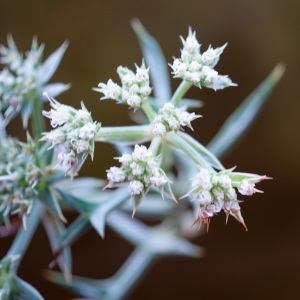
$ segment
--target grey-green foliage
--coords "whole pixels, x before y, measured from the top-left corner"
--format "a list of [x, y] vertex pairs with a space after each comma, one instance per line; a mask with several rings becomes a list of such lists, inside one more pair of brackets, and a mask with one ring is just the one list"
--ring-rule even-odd
[[[190, 237], [198, 235], [202, 232], [190, 227], [194, 223], [206, 223], [207, 229], [213, 213], [222, 207], [227, 216], [232, 215], [245, 226], [236, 197], [236, 190], [247, 196], [258, 191], [253, 185], [267, 177], [225, 169], [219, 159], [231, 150], [245, 134], [262, 108], [268, 96], [282, 76], [284, 69], [283, 65], [278, 65], [253, 93], [249, 95], [233, 113], [207, 147], [182, 130], [184, 125], [192, 128], [190, 122], [197, 117], [184, 110], [200, 107], [200, 101], [182, 98], [192, 85], [218, 89], [234, 85], [228, 77], [219, 75], [214, 68], [225, 46], [214, 49], [210, 48], [201, 56], [194, 32], [190, 29], [187, 41], [182, 38], [183, 48], [180, 58], [171, 65], [174, 76], [184, 79], [172, 96], [168, 67], [159, 45], [138, 20], [133, 20], [132, 25], [142, 49], [145, 60], [135, 73], [126, 68], [119, 68], [120, 79], [126, 90], [110, 80], [106, 85], [102, 83], [95, 90], [104, 93], [105, 97], [129, 104], [137, 113], [144, 112], [138, 119], [145, 122], [134, 126], [106, 127], [94, 121], [82, 102], [81, 111], [62, 104], [52, 98], [70, 87], [61, 83], [47, 83], [55, 71], [66, 49], [66, 42], [42, 63], [43, 46], [38, 46], [37, 40], [33, 38], [32, 47], [25, 58], [19, 52], [11, 36], [8, 37], [8, 47], [0, 47], [0, 63], [5, 65], [0, 74], [0, 119], [2, 125], [0, 151], [0, 223], [5, 227], [23, 217], [23, 222], [7, 254], [0, 262], [0, 299], [44, 299], [37, 290], [17, 276], [18, 267], [39, 223], [44, 225], [54, 256], [52, 265], [57, 263], [63, 273], [48, 271], [45, 276], [51, 281], [68, 288], [83, 297], [93, 299], [122, 299], [128, 294], [155, 259], [169, 255], [199, 257], [203, 256], [203, 249], [190, 242]], [[133, 245], [135, 249], [118, 271], [110, 278], [96, 280], [72, 275], [71, 245], [84, 234], [92, 226], [99, 234], [99, 238], [105, 238], [105, 226], [110, 227]], [[108, 181], [89, 177], [76, 177], [87, 156], [92, 156], [96, 142], [112, 143], [120, 156], [116, 158], [121, 166], [108, 169]], [[27, 142], [23, 143], [7, 136], [4, 126], [9, 123], [20, 112], [25, 129], [30, 119], [33, 133], [27, 135]], [[46, 133], [42, 111], [45, 90], [48, 94], [53, 109], [43, 115], [51, 119], [53, 130]], [[75, 210], [79, 216], [68, 225], [63, 213], [65, 208]], [[160, 224], [151, 228], [140, 220], [151, 218]], [[148, 97], [150, 91], [148, 73], [151, 78], [153, 97]], [[130, 216], [131, 202], [137, 219]], [[135, 91], [137, 95], [144, 95], [142, 100], [131, 96]], [[149, 150], [139, 144], [150, 142]]]

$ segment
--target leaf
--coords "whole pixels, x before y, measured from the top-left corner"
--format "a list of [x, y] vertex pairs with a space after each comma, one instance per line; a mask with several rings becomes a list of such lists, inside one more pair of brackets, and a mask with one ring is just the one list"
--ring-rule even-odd
[[22, 120], [23, 128], [27, 128], [29, 119], [32, 113], [33, 108], [32, 103], [31, 101], [25, 101], [25, 105], [22, 108], [20, 112]]
[[47, 208], [51, 211], [57, 216], [64, 222], [66, 222], [66, 220], [62, 213], [61, 208], [56, 197], [53, 193], [52, 189], [51, 188], [47, 186], [45, 189], [44, 193], [41, 197], [41, 201], [45, 204]]
[[[86, 298], [95, 299], [101, 299], [100, 296], [104, 296], [105, 292], [101, 292], [101, 286], [99, 286], [100, 282], [104, 282], [103, 281], [104, 280], [100, 280], [90, 279], [86, 278], [77, 276], [73, 276], [72, 279], [71, 284], [66, 282], [64, 277], [60, 273], [46, 270], [44, 273], [44, 277], [48, 280], [52, 282], [60, 285], [74, 292], [74, 291], [79, 294]], [[104, 281], [108, 283], [109, 279]]]
[[129, 195], [127, 189], [127, 187], [121, 187], [111, 192], [107, 197], [105, 201], [101, 202], [97, 208], [90, 215], [90, 221], [92, 225], [97, 231], [100, 235], [102, 237], [104, 237], [104, 234], [106, 219], [109, 213], [113, 211], [115, 209], [124, 204], [125, 201], [128, 201]]
[[155, 96], [160, 102], [164, 102], [168, 101], [171, 97], [171, 87], [168, 69], [167, 67], [168, 65], [166, 61], [163, 53], [158, 43], [146, 30], [138, 19], [133, 19], [131, 23], [132, 27], [136, 34], [138, 38], [142, 51], [147, 63], [150, 67], [150, 73], [152, 84], [154, 88], [153, 91]]
[[61, 188], [56, 188], [57, 192], [62, 196], [62, 198], [76, 210], [81, 213], [85, 213], [93, 211], [99, 204], [103, 199], [103, 195], [101, 195], [102, 190], [96, 194], [93, 195], [93, 199], [89, 197], [85, 197], [82, 195], [76, 196], [73, 193]]
[[20, 278], [17, 276], [13, 276], [12, 279], [12, 283], [14, 287], [13, 289], [15, 290], [14, 294], [19, 298], [17, 299], [28, 300], [42, 300], [44, 299], [38, 291], [32, 286], [28, 283], [24, 281]]
[[259, 113], [262, 109], [269, 95], [275, 87], [281, 78], [285, 70], [285, 66], [282, 64], [278, 64], [264, 81], [251, 93], [227, 119], [219, 131], [206, 147], [219, 158], [224, 156], [242, 139], [249, 128], [254, 122]]
[[[63, 223], [60, 220], [49, 213], [46, 213], [43, 218], [43, 224], [47, 234], [51, 247], [53, 253], [57, 252], [61, 237], [65, 232], [65, 228]], [[67, 281], [70, 281], [70, 278], [72, 270], [71, 252], [69, 247], [64, 247], [64, 249], [57, 258], [56, 257], [54, 263], [56, 263], [57, 262], [60, 267]]]
[[50, 80], [50, 79], [55, 72], [57, 68], [60, 63], [63, 56], [68, 46], [69, 42], [65, 41], [63, 44], [48, 57], [41, 66], [38, 72], [38, 77], [40, 81], [41, 84], [43, 84]]
[[[44, 87], [42, 92], [47, 92], [48, 95], [54, 98], [61, 94], [63, 92], [67, 90], [71, 87], [71, 84], [57, 83], [51, 83], [53, 84], [49, 84]], [[47, 96], [44, 95], [42, 96], [44, 101], [48, 100]]]
[[88, 214], [81, 214], [78, 218], [69, 225], [65, 231], [60, 237], [60, 239], [56, 250], [58, 255], [61, 251], [61, 250], [70, 245], [82, 235], [84, 234], [86, 230], [90, 227], [90, 223], [89, 216]]

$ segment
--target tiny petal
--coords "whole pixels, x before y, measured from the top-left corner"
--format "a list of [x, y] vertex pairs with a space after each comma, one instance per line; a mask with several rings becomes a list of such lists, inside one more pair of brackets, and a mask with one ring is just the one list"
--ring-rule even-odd
[[124, 181], [125, 179], [125, 174], [121, 168], [116, 167], [112, 167], [108, 170], [107, 171], [107, 179], [111, 182], [119, 183]]
[[252, 195], [257, 192], [263, 193], [264, 192], [255, 188], [255, 183], [251, 182], [250, 182], [246, 179], [244, 179], [244, 181], [243, 179], [238, 187], [238, 191], [243, 195], [251, 196]]
[[144, 190], [144, 186], [142, 182], [136, 180], [129, 182], [129, 189], [130, 193], [132, 196], [137, 195], [138, 195], [142, 194]]

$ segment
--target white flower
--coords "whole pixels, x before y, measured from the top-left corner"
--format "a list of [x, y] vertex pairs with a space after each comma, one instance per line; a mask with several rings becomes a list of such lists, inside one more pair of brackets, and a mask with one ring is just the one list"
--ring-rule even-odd
[[192, 61], [189, 66], [189, 71], [194, 72], [198, 72], [200, 71], [202, 66], [199, 62], [195, 61]]
[[165, 174], [161, 172], [160, 173], [160, 169], [156, 167], [157, 168], [152, 169], [152, 176], [150, 178], [150, 183], [155, 186], [158, 187], [164, 186], [168, 181], [168, 180]]
[[133, 72], [129, 71], [132, 73], [129, 73], [121, 77], [122, 84], [125, 86], [130, 86], [134, 84], [135, 84], [136, 80], [136, 78]]
[[213, 198], [212, 197], [211, 193], [207, 190], [202, 190], [198, 195], [198, 200], [200, 205], [205, 205], [211, 203]]
[[202, 54], [201, 59], [202, 57], [202, 62], [206, 65], [211, 65], [209, 66], [214, 67], [217, 63], [219, 59], [220, 56], [227, 45], [227, 43], [222, 46], [223, 47], [219, 47], [215, 49], [213, 49], [210, 45], [209, 48]]
[[74, 151], [69, 151], [71, 152], [67, 153], [62, 152], [58, 154], [58, 160], [59, 158], [61, 165], [62, 163], [62, 167], [66, 172], [67, 173], [69, 172], [76, 160]]
[[223, 193], [222, 189], [218, 188], [213, 188], [212, 191], [214, 197], [218, 203], [223, 203], [224, 201], [224, 191]]
[[138, 108], [141, 104], [142, 103], [142, 99], [136, 94], [132, 94], [128, 97], [127, 102], [127, 104], [132, 107], [134, 108]]
[[66, 123], [68, 120], [70, 116], [70, 107], [66, 105], [61, 105], [61, 106], [54, 108], [56, 109], [51, 109], [49, 112], [43, 111], [43, 115], [48, 118], [51, 119], [51, 126], [54, 128], [58, 126], [60, 126]]
[[150, 157], [152, 156], [152, 152], [145, 147], [146, 146], [140, 145], [142, 146], [136, 145], [135, 144], [135, 148], [133, 153], [132, 154], [133, 159], [139, 160], [142, 161], [147, 162]]
[[181, 36], [182, 43], [183, 41], [184, 49], [185, 50], [186, 50], [191, 53], [198, 53], [200, 49], [200, 45], [197, 40], [196, 37], [196, 31], [192, 32], [191, 28], [189, 28], [189, 34], [186, 40], [184, 40]]
[[205, 77], [204, 81], [210, 85], [213, 85], [218, 79], [218, 72], [215, 71], [215, 70], [208, 66], [204, 66], [202, 69], [202, 73], [203, 73]]
[[167, 119], [166, 117], [166, 121], [168, 124], [171, 132], [172, 131], [178, 131], [180, 128], [180, 123], [178, 119], [171, 115], [170, 116], [169, 115]]
[[96, 124], [94, 123], [88, 123], [79, 129], [79, 138], [83, 139], [87, 139], [88, 140], [93, 139], [96, 133]]
[[43, 140], [47, 140], [51, 142], [51, 146], [48, 148], [50, 149], [54, 147], [59, 144], [63, 143], [65, 140], [65, 134], [62, 130], [61, 128], [56, 128], [56, 129], [49, 132], [43, 133]]
[[173, 70], [173, 73], [174, 75], [183, 76], [187, 69], [187, 65], [183, 62], [182, 62], [177, 58], [176, 58], [173, 63], [173, 65], [170, 65]]
[[119, 162], [126, 166], [127, 165], [132, 161], [132, 156], [129, 154], [126, 153], [124, 154], [120, 157], [118, 158]]
[[119, 183], [124, 181], [126, 177], [124, 171], [120, 168], [116, 167], [112, 167], [108, 170], [107, 171], [107, 179], [111, 182]]
[[[140, 88], [139, 92], [141, 96], [146, 97], [148, 97], [151, 93], [152, 90], [150, 86], [147, 85], [145, 86], [140, 87]], [[145, 102], [144, 100], [141, 102]]]
[[228, 175], [224, 174], [222, 175], [216, 177], [218, 177], [218, 181], [222, 188], [226, 189], [224, 190], [230, 190], [228, 189], [232, 188], [231, 181], [230, 177]]
[[136, 162], [132, 162], [130, 165], [131, 171], [132, 169], [132, 174], [135, 176], [139, 176], [143, 174], [145, 170], [145, 168], [140, 164]]
[[138, 82], [142, 82], [150, 80], [149, 79], [149, 77], [148, 70], [144, 68], [137, 68], [136, 74], [136, 78]]
[[77, 153], [81, 153], [86, 152], [89, 150], [89, 142], [85, 140], [81, 140], [83, 139], [76, 141], [76, 143], [74, 145], [74, 149], [75, 149]]
[[74, 121], [77, 122], [84, 122], [82, 123], [89, 122], [91, 118], [91, 117], [90, 113], [87, 111], [82, 109], [78, 109], [80, 110], [76, 110], [78, 111], [76, 112]]
[[137, 180], [134, 180], [129, 183], [129, 189], [130, 193], [132, 196], [139, 195], [144, 192], [144, 187], [143, 183]]
[[207, 169], [203, 168], [197, 174], [193, 180], [192, 182], [192, 186], [195, 187], [199, 187], [205, 190], [209, 190], [212, 188], [211, 179], [211, 175], [209, 171]]
[[256, 192], [261, 192], [262, 194], [262, 191], [255, 188], [255, 183], [251, 182], [250, 182], [246, 179], [243, 179], [238, 187], [238, 191], [243, 195], [245, 195], [250, 196]]
[[152, 128], [152, 133], [155, 135], [163, 136], [167, 131], [166, 127], [163, 123], [157, 122], [156, 124], [155, 122], [153, 129]]
[[110, 79], [109, 79], [107, 83], [108, 84], [103, 83], [99, 83], [98, 86], [99, 88], [93, 89], [104, 94], [104, 96], [99, 99], [119, 99], [121, 95], [121, 87], [115, 83]]
[[137, 94], [140, 90], [139, 86], [137, 85], [139, 84], [132, 84], [129, 89], [130, 90], [128, 90], [130, 94]]

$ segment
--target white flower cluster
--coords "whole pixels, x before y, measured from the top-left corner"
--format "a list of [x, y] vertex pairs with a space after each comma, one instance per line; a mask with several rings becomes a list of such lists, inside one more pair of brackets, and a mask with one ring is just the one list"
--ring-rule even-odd
[[158, 114], [153, 121], [153, 125], [152, 134], [162, 136], [167, 132], [171, 131], [175, 131], [181, 130], [183, 126], [187, 126], [191, 129], [193, 129], [190, 122], [201, 116], [194, 113], [189, 113], [182, 108], [175, 108], [172, 103], [168, 102], [163, 107], [159, 109]]
[[58, 155], [58, 159], [66, 173], [70, 171], [74, 164], [80, 163], [85, 160], [89, 154], [93, 159], [94, 147], [94, 139], [100, 129], [101, 124], [93, 121], [91, 115], [87, 110], [82, 101], [81, 109], [77, 110], [70, 106], [61, 104], [53, 98], [48, 98], [52, 107], [51, 111], [43, 111], [43, 115], [51, 120], [51, 124], [55, 129], [49, 132], [43, 133], [43, 137], [42, 140], [51, 142], [51, 145], [49, 149], [59, 145], [63, 146], [62, 149]]
[[36, 163], [35, 154], [36, 150], [32, 140], [29, 139], [28, 143], [21, 143], [14, 139], [1, 136], [0, 151], [0, 225], [5, 222], [5, 225], [9, 225], [10, 219], [10, 215], [15, 215], [17, 214], [22, 217], [24, 226], [26, 226], [26, 218], [30, 213], [35, 202], [38, 198], [38, 191], [37, 186], [40, 180], [43, 176], [43, 172]]
[[148, 97], [152, 90], [150, 86], [149, 75], [149, 68], [146, 68], [144, 61], [140, 67], [136, 65], [136, 74], [132, 71], [125, 67], [120, 66], [117, 68], [117, 72], [120, 78], [122, 83], [122, 87], [115, 83], [110, 79], [108, 80], [107, 84], [103, 83], [99, 83], [98, 88], [94, 88], [94, 90], [104, 94], [105, 95], [99, 99], [112, 99], [116, 100], [121, 103], [127, 103], [131, 107], [135, 109], [139, 108], [142, 104], [148, 101]]
[[9, 47], [0, 46], [0, 63], [8, 66], [0, 72], [0, 111], [5, 111], [5, 117], [9, 119], [13, 118], [22, 108], [25, 103], [26, 95], [29, 91], [35, 90], [39, 87], [38, 80], [38, 72], [43, 52], [43, 46], [38, 47], [36, 39], [33, 40], [32, 47], [30, 51], [27, 54], [25, 58], [20, 54], [11, 36], [8, 36], [8, 41]]
[[197, 175], [193, 179], [192, 184], [193, 190], [187, 195], [193, 194], [194, 196], [193, 201], [197, 200], [198, 204], [195, 223], [199, 221], [207, 224], [208, 227], [211, 218], [222, 210], [226, 213], [227, 219], [229, 215], [234, 216], [238, 221], [242, 223], [247, 231], [247, 228], [242, 217], [240, 210], [239, 201], [237, 198], [237, 194], [234, 187], [236, 187], [241, 194], [246, 195], [251, 195], [256, 192], [262, 192], [254, 188], [254, 183], [267, 178], [268, 177], [251, 174], [251, 179], [246, 178], [249, 174], [242, 175], [239, 173], [240, 177], [245, 179], [233, 181], [231, 177], [235, 177], [235, 173], [231, 172], [233, 170], [227, 170], [216, 173], [211, 172], [206, 169], [202, 168]]
[[43, 91], [48, 90], [53, 95], [57, 96], [62, 92], [69, 88], [69, 85], [61, 84], [47, 84], [47, 83], [57, 68], [67, 46], [67, 43], [65, 43], [53, 53], [42, 63], [44, 45], [39, 46], [36, 38], [33, 39], [31, 49], [26, 53], [25, 58], [18, 50], [10, 34], [7, 39], [8, 43], [8, 48], [0, 44], [0, 63], [6, 66], [0, 73], [0, 112], [4, 114], [3, 124], [7, 125], [20, 111], [24, 127], [27, 127], [28, 122], [33, 109], [34, 100], [43, 101]]
[[175, 58], [173, 64], [169, 66], [173, 69], [174, 77], [183, 79], [193, 84], [198, 87], [204, 86], [216, 90], [235, 85], [228, 76], [220, 75], [213, 68], [217, 63], [220, 56], [227, 44], [224, 45], [215, 49], [209, 46], [208, 50], [201, 54], [200, 51], [200, 45], [197, 40], [194, 32], [189, 27], [189, 34], [186, 40], [181, 37], [183, 45], [183, 49], [181, 51], [181, 58]]
[[164, 172], [159, 166], [159, 161], [158, 157], [154, 157], [151, 151], [144, 146], [135, 145], [134, 150], [132, 154], [124, 154], [120, 157], [115, 158], [122, 164], [120, 168], [118, 167], [112, 167], [107, 171], [108, 187], [112, 187], [118, 184], [125, 182], [129, 182], [129, 190], [132, 197], [139, 199], [146, 194], [150, 186], [154, 186], [162, 190], [163, 186], [168, 183], [168, 178]]

